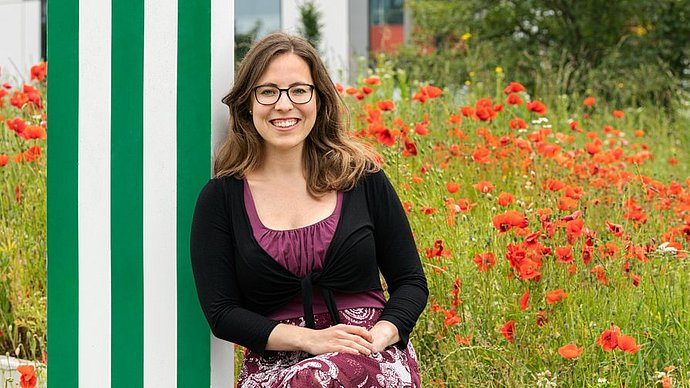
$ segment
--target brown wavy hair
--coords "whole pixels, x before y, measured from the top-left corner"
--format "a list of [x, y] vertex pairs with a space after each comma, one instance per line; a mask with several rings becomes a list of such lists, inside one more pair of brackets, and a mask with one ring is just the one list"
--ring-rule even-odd
[[379, 171], [378, 157], [372, 149], [363, 145], [350, 136], [342, 116], [341, 107], [346, 108], [317, 52], [306, 40], [300, 37], [280, 32], [270, 34], [256, 43], [249, 51], [239, 66], [232, 89], [221, 101], [229, 107], [230, 115], [227, 137], [218, 150], [214, 165], [214, 173], [216, 177], [233, 175], [240, 179], [259, 166], [263, 160], [263, 140], [254, 126], [250, 111], [252, 105], [253, 89], [273, 58], [290, 52], [302, 58], [309, 66], [315, 87], [317, 107], [316, 119], [312, 130], [305, 140], [303, 156], [304, 171], [309, 193], [314, 196], [336, 190], [346, 191], [352, 188], [363, 174]]

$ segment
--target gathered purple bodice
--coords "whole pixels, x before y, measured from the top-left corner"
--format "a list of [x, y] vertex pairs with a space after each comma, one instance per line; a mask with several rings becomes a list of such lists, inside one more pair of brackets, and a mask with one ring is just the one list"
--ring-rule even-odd
[[[336, 206], [332, 214], [326, 218], [313, 224], [294, 229], [282, 230], [275, 230], [265, 227], [260, 219], [248, 184], [245, 179], [244, 184], [244, 195], [245, 205], [255, 239], [262, 248], [278, 263], [298, 277], [303, 277], [314, 271], [322, 271], [327, 251], [335, 232], [341, 212], [343, 197], [343, 193], [338, 191]], [[351, 294], [334, 293], [339, 310], [360, 307], [384, 307], [385, 299], [382, 290]], [[270, 318], [279, 320], [304, 316], [303, 298], [299, 296], [294, 299], [284, 308], [269, 315]], [[321, 292], [314, 286], [313, 301], [313, 314], [323, 313], [328, 311]]]

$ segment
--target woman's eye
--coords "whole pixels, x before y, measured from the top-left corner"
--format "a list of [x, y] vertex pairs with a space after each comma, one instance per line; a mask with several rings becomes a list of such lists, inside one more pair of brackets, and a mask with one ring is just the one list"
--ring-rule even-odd
[[263, 96], [274, 96], [276, 93], [277, 92], [273, 89], [269, 89], [271, 88], [267, 89], [259, 89], [259, 94]]
[[291, 93], [295, 95], [305, 94], [308, 93], [307, 89], [302, 87], [296, 87], [298, 88], [293, 88], [291, 89]]

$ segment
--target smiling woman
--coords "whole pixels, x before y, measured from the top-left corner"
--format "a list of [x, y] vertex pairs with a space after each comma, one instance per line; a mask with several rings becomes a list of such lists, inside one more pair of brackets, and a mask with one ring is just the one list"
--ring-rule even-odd
[[[240, 65], [232, 91], [222, 100], [229, 106], [231, 115], [228, 136], [215, 161], [215, 176], [203, 189], [197, 202], [191, 236], [191, 257], [200, 302], [215, 336], [247, 347], [239, 377], [238, 386], [420, 386], [420, 379], [415, 352], [408, 337], [426, 304], [428, 292], [426, 280], [407, 219], [397, 194], [376, 162], [377, 156], [350, 137], [340, 117], [340, 97], [315, 49], [303, 38], [276, 32], [254, 45]], [[378, 271], [386, 280], [391, 298], [385, 299]]]
[[311, 131], [315, 122], [317, 106], [317, 99], [312, 98], [313, 89], [311, 73], [308, 64], [297, 55], [290, 53], [285, 53], [274, 58], [258, 81], [259, 86], [254, 88], [254, 100], [252, 104], [252, 112], [253, 124], [263, 140], [263, 149], [266, 153], [267, 158], [274, 157], [272, 153], [275, 148], [284, 149], [292, 149], [295, 158], [301, 158], [303, 142]]

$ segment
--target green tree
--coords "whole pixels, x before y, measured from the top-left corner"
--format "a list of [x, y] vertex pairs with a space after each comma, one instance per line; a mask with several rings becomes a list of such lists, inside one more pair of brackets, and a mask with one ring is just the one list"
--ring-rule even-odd
[[237, 67], [245, 56], [253, 44], [256, 40], [259, 32], [262, 26], [261, 20], [256, 20], [255, 24], [248, 32], [244, 33], [239, 33], [235, 30], [235, 67]]
[[312, 0], [308, 0], [299, 5], [300, 17], [300, 23], [299, 32], [314, 48], [318, 49], [321, 39], [321, 30], [323, 26], [320, 21], [321, 17], [321, 14]]
[[[559, 93], [582, 92], [589, 87], [597, 88], [596, 92], [611, 98], [640, 98], [668, 103], [679, 86], [688, 87], [690, 63], [690, 0], [660, 0], [653, 3], [635, 0], [592, 0], [588, 1], [566, 0], [467, 0], [460, 2], [441, 0], [408, 0], [407, 4], [412, 13], [414, 44], [433, 44], [439, 54], [456, 46], [460, 37], [469, 31], [472, 35], [471, 46], [484, 51], [483, 57], [506, 69], [512, 77], [518, 78], [538, 91], [547, 87]], [[540, 77], [549, 77], [549, 85], [536, 85]], [[462, 72], [462, 63], [457, 68]]]

